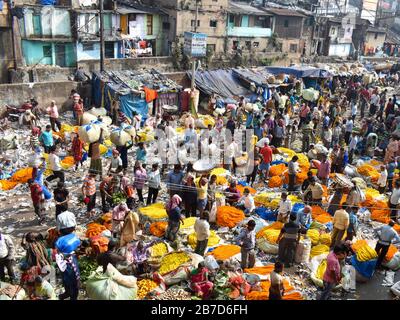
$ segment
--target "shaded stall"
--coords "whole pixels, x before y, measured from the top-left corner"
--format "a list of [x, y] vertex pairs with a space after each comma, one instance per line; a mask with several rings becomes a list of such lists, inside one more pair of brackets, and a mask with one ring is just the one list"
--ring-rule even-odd
[[[201, 91], [201, 93], [207, 96], [217, 95], [218, 96], [225, 100], [230, 99], [236, 98], [240, 96], [245, 96], [247, 97], [252, 95], [251, 91], [245, 88], [234, 74], [233, 69], [217, 69], [219, 70], [200, 71], [196, 72], [195, 79], [195, 84], [197, 88]], [[191, 80], [192, 77], [191, 72], [186, 73]]]
[[145, 119], [150, 111], [151, 115], [161, 112], [161, 107], [165, 105], [180, 107], [180, 95], [183, 88], [168, 78], [157, 71], [153, 69], [149, 71], [136, 71], [132, 70], [118, 71], [111, 71], [95, 72], [92, 77], [93, 93], [93, 101], [97, 107], [103, 107], [110, 111], [113, 102], [119, 102], [119, 108], [125, 115], [131, 118], [134, 112], [141, 115]]

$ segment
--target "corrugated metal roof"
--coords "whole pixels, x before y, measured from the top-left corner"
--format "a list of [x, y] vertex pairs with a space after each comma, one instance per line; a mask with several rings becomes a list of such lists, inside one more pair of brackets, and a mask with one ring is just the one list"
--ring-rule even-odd
[[305, 15], [301, 13], [294, 10], [287, 9], [283, 8], [264, 8], [265, 11], [275, 15], [282, 16], [288, 16], [301, 17], [305, 17]]
[[238, 14], [258, 15], [259, 16], [270, 16], [271, 14], [252, 6], [246, 3], [238, 2], [231, 2], [230, 0], [228, 10], [229, 13]]
[[116, 9], [116, 13], [117, 12], [121, 14], [128, 14], [132, 13], [141, 14], [145, 14], [150, 13], [149, 11], [145, 11], [145, 10], [138, 9], [131, 7], [124, 6], [120, 6]]
[[386, 33], [386, 29], [382, 27], [374, 27], [372, 26], [367, 28], [367, 32], [383, 33]]

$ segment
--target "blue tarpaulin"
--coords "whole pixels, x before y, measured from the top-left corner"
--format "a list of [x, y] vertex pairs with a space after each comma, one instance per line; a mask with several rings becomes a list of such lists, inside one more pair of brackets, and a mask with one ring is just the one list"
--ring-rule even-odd
[[127, 95], [121, 96], [119, 100], [120, 102], [120, 108], [122, 112], [130, 118], [134, 115], [132, 115], [133, 111], [143, 116], [147, 116], [148, 112], [148, 106], [145, 100], [130, 94]]
[[358, 261], [355, 255], [353, 255], [351, 259], [351, 263], [359, 274], [366, 278], [372, 278], [373, 274], [374, 274], [375, 268], [377, 261], [377, 259], [375, 259], [363, 262]]
[[263, 207], [259, 207], [254, 210], [255, 213], [265, 220], [270, 221], [276, 221], [278, 212], [277, 210], [271, 210], [267, 208]]
[[318, 78], [322, 77], [322, 78], [331, 76], [331, 74], [327, 71], [323, 69], [310, 67], [265, 67], [265, 70], [274, 75], [283, 74], [287, 74], [295, 76], [296, 78], [313, 77]]

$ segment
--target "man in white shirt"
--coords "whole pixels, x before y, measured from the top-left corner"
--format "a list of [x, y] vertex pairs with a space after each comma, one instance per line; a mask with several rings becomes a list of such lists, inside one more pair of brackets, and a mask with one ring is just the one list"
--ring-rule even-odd
[[400, 195], [400, 180], [396, 180], [395, 185], [395, 187], [390, 197], [389, 204], [389, 206], [391, 210], [391, 214], [390, 216], [392, 220], [397, 221], [397, 207], [399, 203]]
[[357, 107], [358, 107], [356, 102], [354, 101], [352, 101], [351, 104], [351, 111], [352, 119], [355, 120], [357, 113]]
[[16, 279], [16, 278], [13, 267], [13, 264], [15, 257], [14, 258], [15, 252], [15, 248], [10, 236], [3, 234], [0, 229], [0, 281], [4, 282], [5, 280], [5, 272], [4, 270], [6, 267], [8, 275], [12, 284]]
[[349, 144], [351, 135], [353, 128], [353, 122], [352, 118], [349, 118], [346, 123], [345, 126], [345, 141], [347, 145]]
[[55, 179], [59, 179], [59, 181], [64, 182], [65, 180], [64, 176], [64, 172], [62, 170], [60, 159], [56, 153], [56, 148], [54, 145], [50, 151], [50, 153], [48, 159], [49, 165], [49, 169], [53, 171], [52, 176], [51, 174], [48, 178], [47, 176], [46, 182], [50, 182], [54, 180]]
[[279, 221], [283, 223], [287, 223], [289, 219], [290, 214], [292, 209], [292, 205], [291, 201], [286, 197], [288, 196], [286, 192], [283, 192], [281, 195], [281, 200], [279, 203], [278, 214], [277, 221]]
[[381, 172], [379, 178], [377, 182], [379, 192], [382, 194], [385, 192], [386, 187], [387, 183], [388, 173], [386, 167], [383, 165], [381, 165], [380, 170], [381, 168]]
[[248, 214], [250, 214], [255, 208], [255, 204], [253, 196], [250, 193], [249, 189], [247, 188], [245, 188], [243, 192], [243, 196], [238, 200], [238, 206], [243, 208], [245, 213]]
[[359, 141], [359, 138], [356, 132], [353, 132], [349, 143], [349, 163], [352, 164], [353, 160], [354, 153], [357, 145]]
[[240, 156], [240, 153], [238, 143], [237, 145], [236, 141], [232, 140], [232, 142], [226, 147], [225, 154], [224, 162], [226, 165], [226, 169], [229, 170], [233, 170], [235, 169], [233, 166], [235, 156], [236, 157]]
[[208, 239], [210, 235], [210, 226], [208, 221], [209, 219], [209, 215], [207, 211], [203, 211], [201, 214], [200, 218], [197, 219], [194, 226], [194, 229], [196, 233], [197, 242], [196, 244], [195, 253], [204, 256], [205, 251], [207, 247], [208, 241]]
[[77, 224], [76, 223], [76, 219], [74, 213], [73, 213], [69, 211], [65, 211], [63, 212], [57, 216], [57, 229], [62, 235], [66, 235], [72, 233], [75, 229]]
[[379, 104], [380, 98], [380, 96], [378, 94], [374, 93], [371, 97], [370, 101], [370, 105], [369, 114], [370, 116], [374, 116], [377, 110]]

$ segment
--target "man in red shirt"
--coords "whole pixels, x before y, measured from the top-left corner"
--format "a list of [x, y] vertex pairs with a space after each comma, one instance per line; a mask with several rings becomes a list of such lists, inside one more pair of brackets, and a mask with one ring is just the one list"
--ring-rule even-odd
[[[262, 156], [263, 160], [261, 164], [260, 163], [261, 178], [268, 179], [269, 172], [271, 161], [272, 163], [272, 157], [273, 151], [271, 147], [269, 146], [267, 142], [266, 141], [263, 148], [261, 148], [260, 153]], [[263, 173], [265, 170], [265, 176]]]
[[346, 252], [344, 247], [339, 245], [334, 247], [334, 250], [329, 253], [327, 257], [327, 265], [326, 270], [323, 276], [323, 290], [318, 300], [328, 300], [330, 297], [332, 289], [336, 287], [340, 283], [341, 279], [341, 268], [340, 261], [346, 258]]
[[43, 214], [44, 210], [44, 196], [42, 188], [39, 184], [32, 179], [31, 178], [28, 182], [28, 184], [30, 189], [32, 201], [34, 208], [35, 213], [38, 215], [39, 219], [39, 225], [43, 222], [45, 218]]

